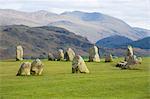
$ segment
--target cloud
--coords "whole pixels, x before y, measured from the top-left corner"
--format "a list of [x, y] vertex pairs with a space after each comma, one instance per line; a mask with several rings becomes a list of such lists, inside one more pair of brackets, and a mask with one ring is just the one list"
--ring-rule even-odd
[[149, 27], [150, 21], [150, 13], [147, 12], [150, 12], [150, 8], [149, 3], [150, 5], [150, 0], [0, 0], [0, 8], [7, 9], [12, 9], [24, 11], [29, 11], [46, 10], [57, 13], [61, 13], [65, 11], [72, 11], [77, 10], [89, 12], [101, 12], [105, 14], [119, 18], [125, 21], [129, 24], [133, 26], [139, 26], [141, 27], [150, 29], [150, 25]]

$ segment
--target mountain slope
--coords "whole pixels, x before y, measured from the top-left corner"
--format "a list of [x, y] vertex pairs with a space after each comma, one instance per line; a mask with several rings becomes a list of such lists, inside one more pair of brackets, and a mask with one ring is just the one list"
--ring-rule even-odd
[[146, 37], [142, 39], [136, 41], [132, 41], [132, 40], [123, 36], [114, 35], [114, 36], [107, 37], [96, 42], [96, 45], [101, 47], [112, 48], [124, 48], [122, 49], [127, 48], [128, 45], [131, 45], [136, 48], [145, 49], [150, 49], [150, 45], [149, 47], [150, 43], [150, 37]]
[[145, 49], [150, 49], [150, 37], [148, 37], [141, 39], [130, 43], [128, 44], [138, 48]]
[[117, 35], [113, 35], [115, 36], [111, 36], [100, 40], [96, 42], [96, 45], [99, 46], [110, 48], [116, 48], [120, 46], [121, 45], [127, 44], [133, 42], [132, 40], [126, 37]]
[[[142, 38], [144, 38], [148, 36], [150, 36], [150, 30], [146, 29], [138, 28], [139, 27], [134, 27], [132, 28], [136, 31], [137, 35], [138, 35]], [[145, 37], [145, 35], [146, 35], [146, 36]]]
[[0, 25], [15, 25], [13, 24], [19, 25], [24, 24], [22, 25], [33, 26], [41, 26], [50, 25], [65, 28], [70, 31], [82, 36], [87, 37], [91, 42], [95, 43], [97, 40], [108, 37], [112, 35], [118, 35], [127, 37], [133, 40], [137, 40], [148, 36], [149, 35], [150, 35], [149, 31], [145, 30], [145, 32], [138, 31], [140, 30], [136, 28], [133, 28], [127, 24], [123, 21], [113, 17], [99, 13], [95, 12], [91, 13], [76, 11], [71, 12], [67, 12], [60, 14], [51, 13], [46, 11], [41, 11], [26, 13], [28, 12], [22, 12], [13, 10], [5, 9], [1, 9], [0, 12]]
[[93, 45], [87, 40], [87, 39], [68, 31], [68, 30], [62, 28], [56, 27], [50, 27], [46, 26], [38, 27], [30, 27], [22, 25], [12, 25], [8, 26], [1, 26], [0, 29], [0, 54], [0, 58], [15, 58], [15, 47], [18, 45], [22, 45], [24, 49], [25, 55], [25, 57], [29, 58], [34, 57], [47, 57], [48, 52], [56, 53], [57, 50], [61, 48], [62, 49], [66, 50], [69, 47], [73, 48], [76, 52], [77, 53], [82, 55], [86, 55], [87, 49]]

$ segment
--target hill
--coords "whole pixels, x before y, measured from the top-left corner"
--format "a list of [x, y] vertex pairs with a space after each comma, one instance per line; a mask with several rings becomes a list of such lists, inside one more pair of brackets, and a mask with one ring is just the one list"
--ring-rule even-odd
[[150, 37], [147, 37], [136, 41], [132, 41], [131, 39], [121, 36], [115, 35], [113, 36], [112, 36], [102, 39], [98, 41], [97, 41], [96, 45], [99, 47], [100, 51], [100, 55], [103, 56], [107, 53], [111, 53], [115, 56], [125, 56], [126, 54], [127, 46], [129, 45], [133, 46], [134, 51], [135, 55], [140, 56], [150, 56], [150, 47], [147, 45], [150, 45]]
[[141, 39], [148, 36], [150, 32], [148, 31], [150, 30], [144, 30], [144, 32], [139, 29], [141, 28], [134, 28], [130, 26], [123, 21], [119, 19], [100, 13], [95, 12], [91, 13], [78, 11], [69, 12], [65, 12], [60, 14], [57, 14], [41, 10], [42, 11], [32, 12], [24, 12], [7, 9], [1, 9], [0, 12], [0, 25], [4, 25], [2, 26], [9, 25], [15, 25], [13, 24], [19, 25], [24, 24], [22, 25], [33, 26], [42, 26], [49, 25], [65, 28], [68, 30], [84, 37], [87, 37], [90, 42], [94, 43], [100, 39], [105, 38], [112, 35], [117, 35], [124, 36], [133, 40], [136, 40]]
[[48, 52], [50, 52], [54, 53], [60, 48], [65, 50], [69, 47], [73, 48], [78, 54], [86, 55], [87, 50], [92, 44], [85, 38], [75, 34], [65, 29], [57, 27], [51, 26], [34, 27], [30, 27], [22, 25], [10, 25], [8, 26], [1, 26], [0, 29], [0, 54], [0, 58], [15, 58], [15, 47], [18, 45], [22, 45], [24, 49], [26, 59], [27, 58], [41, 57], [39, 58], [47, 57]]
[[132, 40], [126, 37], [117, 35], [112, 36], [108, 37], [107, 37], [96, 42], [96, 45], [99, 46], [110, 48], [116, 48], [120, 45], [127, 44], [134, 41], [132, 41]]
[[150, 37], [147, 37], [142, 39], [132, 42], [128, 44], [138, 48], [145, 49], [150, 49], [150, 45], [149, 47], [150, 43]]

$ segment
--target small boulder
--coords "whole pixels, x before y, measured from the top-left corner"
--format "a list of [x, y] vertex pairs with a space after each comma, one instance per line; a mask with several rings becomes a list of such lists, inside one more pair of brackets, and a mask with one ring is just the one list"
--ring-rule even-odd
[[132, 65], [139, 64], [141, 62], [137, 59], [136, 55], [132, 55], [134, 56], [129, 56], [129, 59], [127, 61], [127, 65]]
[[113, 58], [111, 54], [107, 55], [106, 54], [105, 61], [106, 62], [112, 62], [113, 60]]
[[78, 71], [81, 73], [89, 73], [89, 71], [83, 59], [80, 55], [76, 55], [78, 56], [75, 56], [72, 62], [72, 73], [78, 73]]
[[43, 70], [43, 62], [42, 64], [41, 60], [37, 59], [35, 60], [31, 63], [31, 74], [34, 75], [41, 75]]
[[118, 63], [117, 63], [116, 67], [118, 67], [123, 69], [127, 69], [127, 62], [126, 61], [122, 61]]
[[31, 63], [29, 62], [25, 62], [23, 63], [22, 63], [20, 67], [16, 76], [25, 76], [30, 75], [30, 73]]
[[137, 58], [139, 63], [140, 65], [142, 62], [142, 58], [140, 57]]
[[49, 53], [48, 56], [48, 60], [51, 61], [55, 61], [55, 58], [53, 54], [51, 53]]

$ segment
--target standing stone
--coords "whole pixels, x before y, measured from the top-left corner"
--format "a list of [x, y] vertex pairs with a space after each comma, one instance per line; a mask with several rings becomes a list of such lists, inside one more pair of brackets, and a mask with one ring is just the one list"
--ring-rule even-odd
[[100, 59], [97, 46], [93, 46], [93, 47], [89, 49], [89, 61], [92, 62], [100, 62]]
[[135, 64], [141, 64], [142, 60], [140, 57], [139, 60], [136, 56], [136, 55], [133, 54], [133, 50], [132, 46], [128, 46], [127, 54], [125, 58], [125, 61], [123, 62], [119, 62], [116, 66], [121, 68], [124, 69], [129, 69], [133, 68]]
[[81, 73], [89, 73], [89, 71], [83, 59], [80, 55], [76, 55], [78, 56], [75, 56], [72, 62], [72, 73], [78, 73], [78, 71]]
[[136, 64], [140, 63], [141, 60], [138, 60], [136, 56], [136, 55], [133, 54], [133, 50], [132, 46], [128, 46], [127, 55], [126, 59], [124, 60], [127, 61], [127, 66]]
[[20, 67], [16, 76], [23, 76], [30, 75], [30, 73], [31, 63], [29, 62], [25, 62], [23, 63], [22, 63]]
[[59, 49], [58, 52], [58, 59], [56, 60], [60, 61], [64, 60], [64, 53], [62, 49]]
[[132, 46], [128, 46], [127, 55], [128, 56], [133, 56], [133, 50]]
[[113, 58], [111, 54], [107, 55], [106, 54], [105, 61], [106, 62], [112, 62], [113, 60]]
[[69, 47], [65, 54], [66, 60], [67, 61], [73, 61], [73, 59], [75, 56], [75, 52], [70, 48]]
[[127, 53], [125, 57], [124, 61], [128, 61], [129, 57], [132, 57], [133, 55], [133, 50], [132, 46], [128, 46]]
[[51, 61], [55, 61], [55, 58], [53, 54], [51, 53], [49, 53], [48, 56], [48, 60]]
[[16, 47], [16, 61], [20, 61], [23, 60], [23, 50], [22, 45], [21, 47], [20, 45]]
[[43, 70], [43, 66], [42, 62], [38, 59], [34, 60], [31, 64], [31, 74], [36, 75], [41, 75]]

